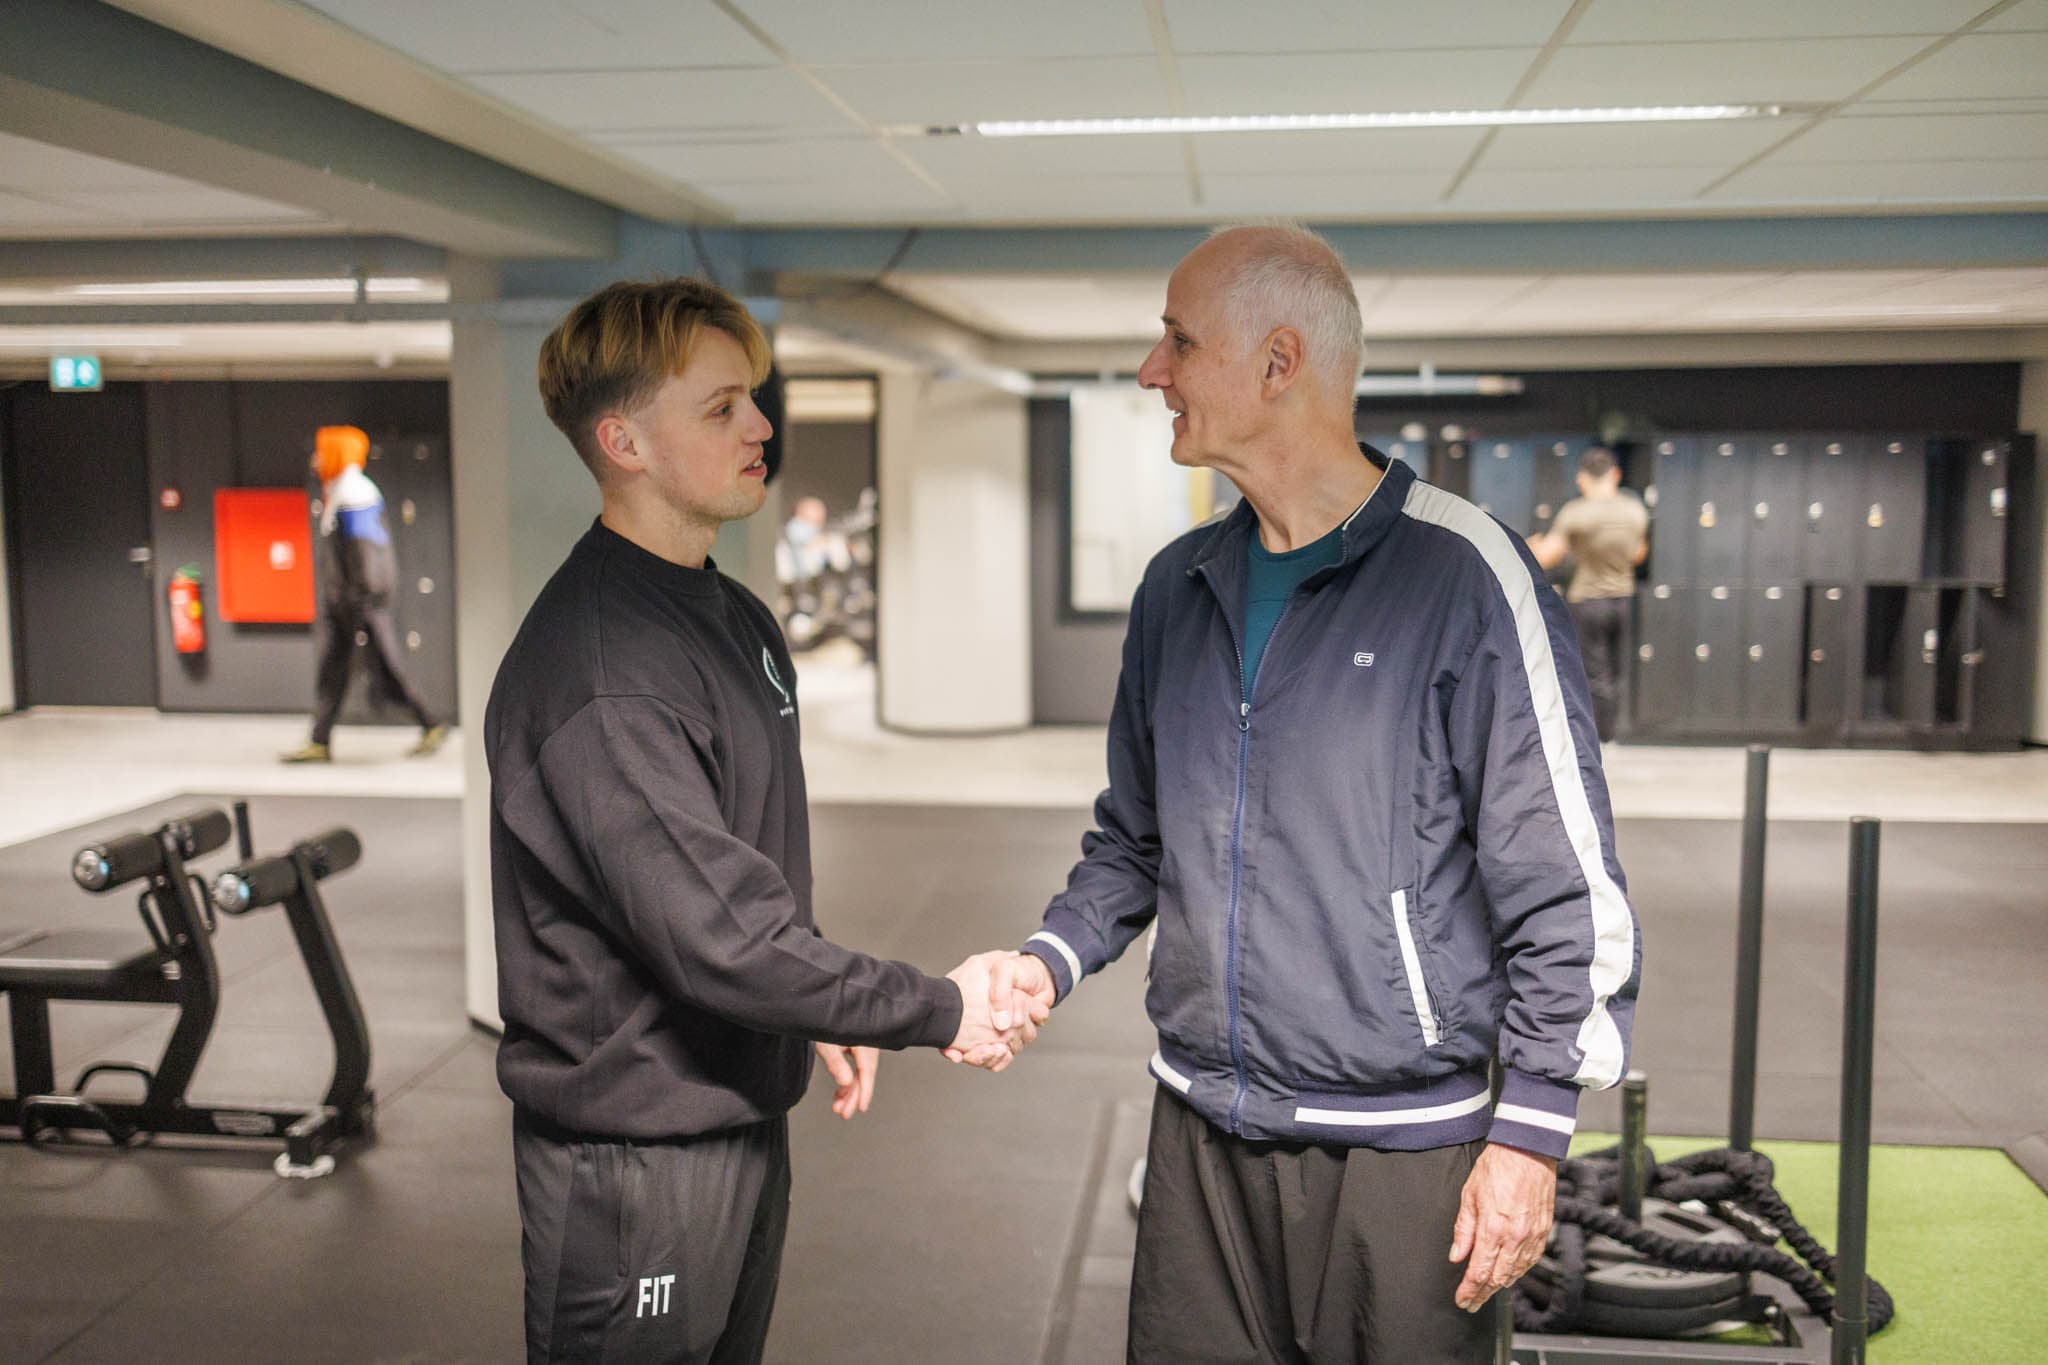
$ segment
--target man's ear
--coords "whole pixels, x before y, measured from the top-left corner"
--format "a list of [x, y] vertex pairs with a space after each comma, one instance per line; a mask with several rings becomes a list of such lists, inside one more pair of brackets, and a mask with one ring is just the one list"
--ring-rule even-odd
[[1267, 336], [1263, 349], [1264, 370], [1262, 376], [1262, 389], [1266, 397], [1276, 397], [1293, 385], [1303, 372], [1305, 349], [1300, 333], [1290, 327], [1279, 327]]
[[606, 465], [615, 471], [637, 472], [644, 466], [632, 428], [621, 414], [613, 413], [599, 418], [593, 429], [593, 438]]

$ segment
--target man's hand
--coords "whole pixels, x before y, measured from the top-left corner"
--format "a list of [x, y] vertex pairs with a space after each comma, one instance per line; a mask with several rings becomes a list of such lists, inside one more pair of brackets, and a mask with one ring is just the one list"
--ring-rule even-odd
[[1538, 1260], [1546, 1246], [1552, 1224], [1556, 1185], [1556, 1160], [1509, 1147], [1489, 1144], [1482, 1152], [1464, 1186], [1448, 1260], [1468, 1264], [1454, 1298], [1459, 1308], [1474, 1313], [1495, 1293], [1515, 1283]]
[[820, 1042], [815, 1044], [816, 1053], [823, 1061], [837, 1086], [831, 1110], [842, 1119], [851, 1119], [857, 1113], [865, 1113], [871, 1105], [879, 1063], [879, 1050], [872, 1047], [848, 1047]]
[[997, 999], [993, 978], [998, 965], [1020, 956], [1015, 953], [997, 951], [971, 957], [947, 975], [963, 994], [963, 1015], [959, 1032], [944, 1052], [949, 1060], [969, 1063], [997, 1073], [1008, 1066], [1017, 1054], [1037, 1036], [1037, 1026], [1049, 1015], [1049, 1005], [1042, 1005], [1021, 990], [1010, 989], [1008, 1000], [999, 1007], [1005, 1022], [996, 1025]]
[[1039, 957], [1026, 953], [1010, 953], [991, 965], [990, 980], [990, 1005], [993, 1025], [998, 1028], [1010, 1028], [1019, 1009], [1016, 998], [1020, 992], [1031, 1003], [1020, 1012], [1035, 1022], [1043, 1022], [1056, 1002], [1056, 985], [1049, 969]]

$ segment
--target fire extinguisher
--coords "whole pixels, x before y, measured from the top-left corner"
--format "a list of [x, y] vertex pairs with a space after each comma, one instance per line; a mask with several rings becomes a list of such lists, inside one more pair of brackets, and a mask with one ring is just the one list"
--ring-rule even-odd
[[179, 654], [196, 654], [204, 651], [206, 642], [202, 591], [203, 577], [201, 567], [195, 563], [187, 563], [179, 568], [170, 579], [167, 588], [175, 649]]

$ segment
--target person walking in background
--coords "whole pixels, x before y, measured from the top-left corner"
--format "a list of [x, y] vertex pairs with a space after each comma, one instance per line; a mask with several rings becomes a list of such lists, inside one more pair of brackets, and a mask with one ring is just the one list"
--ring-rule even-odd
[[1610, 450], [1595, 446], [1583, 453], [1576, 479], [1580, 495], [1562, 506], [1548, 531], [1530, 537], [1531, 551], [1547, 571], [1571, 555], [1575, 567], [1565, 594], [1579, 642], [1593, 704], [1598, 736], [1603, 743], [1614, 739], [1618, 718], [1626, 712], [1628, 665], [1632, 640], [1631, 617], [1636, 568], [1647, 558], [1647, 511], [1638, 496], [1621, 488], [1621, 472]]
[[381, 492], [363, 470], [370, 446], [366, 433], [352, 425], [319, 428], [313, 465], [322, 483], [321, 542], [325, 550], [321, 610], [325, 635], [316, 681], [317, 699], [309, 743], [282, 756], [286, 763], [330, 762], [331, 738], [349, 680], [359, 634], [367, 637], [374, 689], [412, 713], [422, 732], [407, 756], [432, 755], [446, 739], [448, 726], [436, 720], [404, 671], [391, 600], [399, 576]]

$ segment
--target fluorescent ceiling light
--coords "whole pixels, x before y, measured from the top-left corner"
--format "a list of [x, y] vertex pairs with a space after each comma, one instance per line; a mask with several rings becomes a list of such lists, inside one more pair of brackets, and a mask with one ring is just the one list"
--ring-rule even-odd
[[[357, 280], [329, 277], [306, 279], [260, 279], [197, 281], [181, 280], [116, 283], [91, 283], [72, 286], [66, 291], [75, 296], [97, 298], [134, 298], [211, 296], [336, 295], [353, 297], [357, 291]], [[427, 281], [413, 277], [373, 277], [366, 281], [369, 293], [418, 293], [428, 289]]]
[[1716, 121], [1776, 117], [1788, 112], [1788, 105], [1691, 105], [1673, 106], [1466, 110], [1341, 114], [1297, 114], [995, 121], [931, 127], [900, 127], [889, 130], [900, 135], [944, 136], [970, 134], [988, 137], [1028, 137], [1276, 132]]

